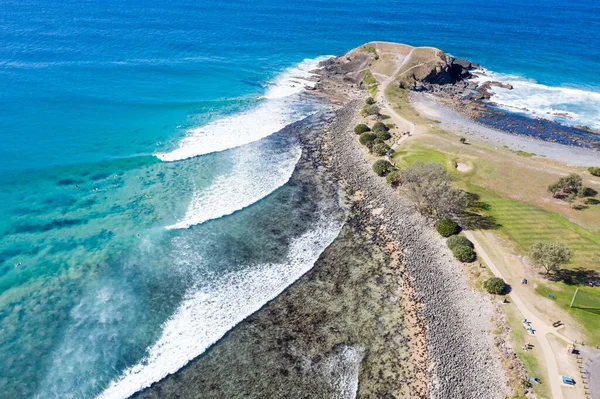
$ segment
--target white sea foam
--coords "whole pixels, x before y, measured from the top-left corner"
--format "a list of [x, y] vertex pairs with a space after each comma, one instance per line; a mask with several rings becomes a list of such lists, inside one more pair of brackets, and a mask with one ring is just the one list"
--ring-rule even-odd
[[99, 397], [103, 399], [125, 398], [178, 370], [191, 360], [199, 355], [219, 339], [230, 329], [249, 315], [261, 308], [265, 303], [274, 298], [286, 288], [310, 269], [321, 253], [335, 238], [343, 223], [323, 220], [312, 230], [293, 240], [289, 248], [287, 262], [279, 264], [266, 264], [249, 267], [243, 270], [211, 278], [190, 290], [174, 315], [164, 324], [162, 335], [159, 339], [148, 351], [148, 355], [136, 365], [126, 370], [120, 378], [114, 381], [110, 385]]
[[155, 154], [158, 158], [164, 161], [176, 161], [240, 146], [256, 141], [280, 130], [286, 126], [307, 116], [312, 112], [305, 107], [299, 106], [299, 94], [308, 86], [314, 86], [315, 83], [308, 80], [313, 75], [309, 72], [314, 70], [325, 57], [319, 57], [315, 59], [306, 60], [294, 67], [288, 69], [280, 74], [271, 84], [257, 106], [239, 113], [219, 119], [204, 126], [189, 130], [176, 149], [170, 152]]
[[520, 76], [496, 73], [488, 70], [479, 70], [480, 74], [474, 80], [478, 82], [493, 81], [498, 81], [509, 83], [513, 86], [512, 90], [495, 87], [490, 88], [494, 95], [491, 100], [499, 106], [509, 111], [524, 113], [530, 116], [551, 120], [570, 125], [582, 125], [595, 128], [600, 128], [600, 92], [589, 91], [577, 88], [546, 86]]
[[202, 190], [195, 190], [191, 201], [183, 219], [166, 228], [171, 229], [187, 228], [193, 225], [200, 224], [206, 221], [228, 215], [249, 206], [270, 194], [289, 180], [301, 155], [301, 149], [297, 146], [293, 146], [280, 153], [269, 153], [267, 158], [259, 148], [247, 149], [233, 153], [232, 167], [227, 174], [218, 177], [209, 187]]

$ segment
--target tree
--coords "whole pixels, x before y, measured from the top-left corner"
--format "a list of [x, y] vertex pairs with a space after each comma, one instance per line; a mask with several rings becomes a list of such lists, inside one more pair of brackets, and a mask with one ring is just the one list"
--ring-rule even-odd
[[415, 204], [415, 206], [420, 213], [424, 215], [435, 219], [450, 218], [455, 218], [464, 211], [468, 204], [468, 198], [465, 192], [452, 186], [450, 174], [439, 163], [429, 163], [415, 162], [401, 171], [400, 178], [400, 191]]
[[354, 131], [357, 134], [361, 134], [365, 132], [369, 132], [371, 129], [365, 124], [359, 124], [355, 126]]
[[531, 246], [530, 253], [530, 257], [533, 267], [545, 269], [547, 275], [548, 273], [558, 271], [562, 265], [567, 264], [571, 259], [573, 255], [573, 251], [567, 247], [560, 243], [546, 243], [538, 241]]
[[373, 165], [373, 171], [379, 176], [384, 176], [386, 175], [394, 169], [394, 167], [392, 164], [385, 160], [377, 160]]
[[381, 133], [386, 132], [389, 130], [387, 126], [383, 123], [379, 121], [373, 125], [372, 131], [375, 133]]
[[600, 176], [600, 167], [589, 167], [588, 169], [589, 173], [593, 175], [594, 176]]
[[583, 180], [581, 176], [575, 173], [572, 173], [564, 177], [561, 177], [558, 181], [548, 186], [548, 191], [552, 193], [554, 198], [555, 197], [560, 194], [566, 196], [570, 194], [575, 194], [579, 193], [583, 186]]
[[466, 139], [465, 137], [461, 137], [460, 140], [461, 143], [464, 144], [466, 143]]
[[375, 100], [371, 97], [368, 97], [365, 101], [365, 102], [367, 105], [371, 105], [375, 104]]
[[376, 138], [377, 138], [375, 134], [368, 132], [364, 132], [366, 133], [362, 133], [359, 137], [359, 141], [361, 144], [369, 147]]
[[484, 288], [489, 292], [489, 293], [498, 295], [504, 293], [505, 289], [505, 282], [502, 278], [496, 277], [492, 277], [488, 279], [483, 283]]
[[379, 156], [381, 156], [386, 155], [390, 148], [387, 144], [383, 143], [377, 143], [379, 144], [375, 144], [371, 147], [371, 151], [375, 154]]

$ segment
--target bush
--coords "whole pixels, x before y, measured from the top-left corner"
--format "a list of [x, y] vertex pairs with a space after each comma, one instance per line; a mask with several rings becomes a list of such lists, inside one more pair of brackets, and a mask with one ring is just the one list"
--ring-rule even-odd
[[465, 144], [466, 142], [466, 138], [465, 137], [461, 137], [460, 140], [461, 143]]
[[467, 246], [471, 248], [475, 248], [473, 244], [470, 240], [463, 236], [459, 235], [453, 235], [448, 238], [448, 239], [446, 243], [448, 247], [448, 248], [452, 249], [460, 245]]
[[387, 140], [391, 138], [391, 134], [389, 132], [385, 131], [386, 132], [379, 132], [375, 133], [378, 139], [382, 140], [383, 141]]
[[588, 169], [589, 173], [593, 175], [594, 176], [599, 176], [600, 178], [600, 167], [589, 167]]
[[354, 131], [357, 134], [361, 134], [365, 132], [369, 132], [371, 129], [365, 124], [359, 124], [355, 126]]
[[386, 155], [390, 148], [387, 144], [383, 143], [377, 143], [379, 144], [374, 144], [371, 149], [371, 151], [377, 155], [381, 156]]
[[458, 245], [451, 250], [453, 254], [456, 259], [462, 262], [471, 262], [475, 260], [476, 256], [476, 255], [472, 248], [468, 246], [462, 245]]
[[395, 170], [391, 172], [386, 176], [386, 183], [394, 187], [398, 185], [400, 182], [400, 178], [401, 180], [400, 172], [397, 170]]
[[374, 105], [369, 105], [364, 107], [363, 109], [363, 113], [367, 115], [378, 115], [380, 111], [380, 109], [377, 105], [373, 104]]
[[373, 165], [373, 171], [379, 176], [384, 176], [391, 172], [394, 168], [392, 164], [385, 160], [377, 160]]
[[448, 219], [442, 219], [437, 222], [435, 226], [438, 233], [444, 237], [448, 237], [457, 234], [460, 230], [458, 224], [452, 220]]
[[377, 138], [375, 134], [368, 132], [363, 132], [359, 137], [359, 141], [362, 145], [369, 146]]
[[377, 121], [373, 126], [372, 131], [375, 133], [386, 132], [389, 130], [385, 124], [381, 122]]
[[365, 102], [367, 105], [371, 105], [375, 104], [375, 100], [371, 97], [368, 97], [365, 101]]
[[501, 278], [496, 277], [492, 277], [483, 282], [483, 286], [489, 293], [499, 295], [499, 294], [503, 294], [505, 290], [505, 283], [503, 279]]

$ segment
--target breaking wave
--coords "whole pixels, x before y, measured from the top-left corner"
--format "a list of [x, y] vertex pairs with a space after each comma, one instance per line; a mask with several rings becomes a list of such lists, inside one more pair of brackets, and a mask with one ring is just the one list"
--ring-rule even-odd
[[246, 317], [261, 308], [265, 303], [274, 298], [311, 268], [322, 252], [337, 236], [342, 226], [341, 221], [329, 221], [322, 219], [314, 229], [291, 241], [286, 263], [249, 266], [244, 270], [233, 272], [223, 275], [210, 277], [189, 290], [176, 312], [164, 324], [161, 338], [148, 350], [148, 355], [136, 365], [128, 369], [99, 396], [100, 399], [126, 398], [168, 375], [175, 372], [203, 352], [218, 340], [229, 330]]
[[292, 146], [279, 153], [270, 152], [267, 157], [259, 148], [245, 148], [240, 151], [236, 151], [232, 160], [233, 164], [231, 170], [226, 174], [218, 177], [208, 188], [195, 190], [185, 215], [182, 219], [166, 228], [171, 229], [186, 228], [228, 215], [249, 206], [267, 196], [288, 182], [301, 155], [301, 149], [297, 146]]
[[304, 118], [313, 113], [309, 104], [301, 98], [300, 94], [308, 87], [314, 87], [315, 82], [310, 79], [315, 76], [310, 72], [317, 68], [319, 63], [329, 57], [319, 57], [315, 59], [308, 59], [295, 66], [284, 71], [271, 82], [265, 93], [258, 101], [258, 105], [247, 110], [219, 119], [204, 126], [189, 130], [186, 136], [179, 143], [177, 148], [169, 152], [157, 153], [156, 156], [163, 161], [172, 162], [241, 146], [258, 140], [276, 132], [288, 125]]

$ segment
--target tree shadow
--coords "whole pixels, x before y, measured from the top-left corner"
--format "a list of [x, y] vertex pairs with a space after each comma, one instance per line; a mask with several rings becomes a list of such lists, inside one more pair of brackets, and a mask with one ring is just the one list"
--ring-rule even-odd
[[501, 226], [494, 217], [486, 215], [484, 211], [488, 211], [492, 208], [488, 203], [481, 201], [479, 195], [474, 193], [466, 192], [468, 204], [465, 211], [461, 215], [461, 220], [464, 226], [465, 227], [471, 230], [488, 230], [500, 228]]
[[591, 282], [595, 283], [600, 280], [600, 276], [595, 270], [589, 269], [579, 268], [574, 269], [562, 269], [557, 273], [551, 275], [549, 279], [552, 281], [561, 281], [569, 285], [587, 285]]

